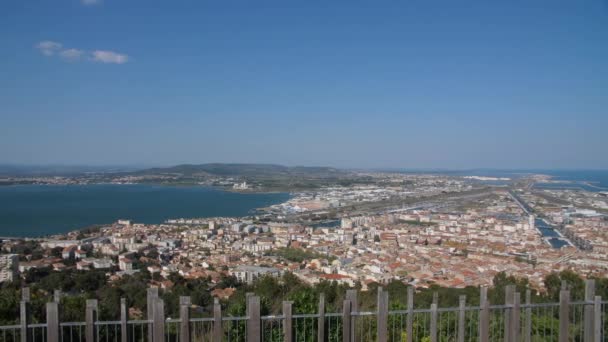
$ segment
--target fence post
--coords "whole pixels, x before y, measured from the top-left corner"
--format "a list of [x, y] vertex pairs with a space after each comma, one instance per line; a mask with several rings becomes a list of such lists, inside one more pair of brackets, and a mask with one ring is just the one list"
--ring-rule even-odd
[[[433, 301], [431, 307], [431, 329], [430, 338], [431, 342], [437, 342], [437, 322], [438, 314], [437, 310], [439, 302], [438, 292], [434, 292], [433, 295]], [[433, 306], [434, 304], [434, 308], [433, 310]]]
[[[359, 312], [358, 301], [358, 295], [357, 290], [347, 290], [346, 295], [346, 299], [351, 301], [351, 312]], [[352, 314], [351, 313], [350, 332], [351, 340], [354, 342], [359, 342], [359, 336], [357, 336], [356, 331], [356, 321], [358, 316], [352, 316]]]
[[180, 318], [180, 323], [179, 342], [190, 342], [190, 314], [191, 298], [188, 296], [180, 296], [180, 312], [179, 310]]
[[515, 285], [507, 285], [505, 288], [505, 305], [506, 307], [504, 311], [504, 341], [509, 342], [513, 340], [511, 335], [512, 327], [512, 323], [511, 316], [514, 296], [515, 290]]
[[438, 304], [437, 303], [433, 303], [432, 305], [431, 303], [431, 308], [430, 335], [430, 342], [437, 342], [437, 323], [438, 313], [437, 308]]
[[569, 339], [569, 312], [570, 292], [567, 290], [561, 290], [560, 293], [559, 321], [559, 342], [567, 342]]
[[87, 299], [86, 302], [86, 306], [85, 317], [86, 323], [85, 330], [86, 342], [95, 342], [96, 338], [96, 329], [95, 322], [97, 321], [98, 309], [98, 301], [95, 299]]
[[515, 342], [519, 342], [520, 334], [520, 314], [521, 294], [515, 291], [513, 299], [513, 307], [511, 313], [511, 331], [510, 335], [511, 337], [511, 341]]
[[585, 294], [584, 317], [584, 342], [592, 342], [594, 337], [594, 309], [595, 287], [595, 279], [587, 279], [585, 282]]
[[480, 287], [480, 301], [479, 324], [479, 342], [489, 342], [489, 303], [487, 299], [487, 287]]
[[162, 298], [155, 298], [153, 307], [153, 342], [160, 342], [164, 341], [165, 337], [165, 323], [164, 306], [164, 302]]
[[346, 299], [343, 303], [343, 311], [342, 315], [343, 327], [343, 342], [351, 342], [351, 317], [352, 303], [350, 300]]
[[54, 290], [53, 299], [54, 302], [60, 303], [62, 294], [61, 290]]
[[46, 312], [47, 334], [47, 342], [59, 342], [59, 307], [58, 303], [53, 301], [53, 302], [46, 303]]
[[148, 324], [148, 340], [149, 342], [153, 341], [154, 334], [153, 333], [154, 310], [155, 302], [156, 298], [158, 298], [158, 288], [154, 287], [152, 287], [147, 289], [147, 318], [148, 322], [152, 322], [152, 325]]
[[128, 328], [127, 324], [128, 320], [128, 311], [126, 302], [126, 298], [121, 298], [120, 301], [120, 307], [121, 315], [120, 313], [121, 323], [121, 342], [128, 342]]
[[601, 296], [595, 296], [594, 303], [594, 342], [601, 342], [602, 340], [602, 326], [603, 322], [602, 321], [602, 309]]
[[530, 307], [531, 303], [531, 292], [528, 288], [528, 290], [526, 290], [526, 297], [525, 299], [527, 307], [526, 306], [525, 315], [526, 315], [525, 320], [524, 342], [531, 342], [532, 319], [532, 308]]
[[406, 324], [406, 337], [407, 342], [413, 342], [413, 314], [414, 302], [414, 290], [413, 286], [409, 286], [408, 288], [407, 297], [407, 311], [408, 309]]
[[379, 287], [377, 297], [378, 295], [377, 302], [377, 342], [387, 342], [388, 338], [388, 292], [383, 291], [382, 287]]
[[247, 299], [247, 312], [248, 316], [247, 325], [247, 342], [260, 342], [261, 336], [260, 323], [260, 297], [251, 295]]
[[30, 289], [27, 287], [22, 288], [22, 298], [20, 304], [20, 338], [21, 342], [27, 342], [31, 341], [31, 334], [29, 333], [28, 326], [30, 322], [30, 312], [29, 308], [30, 296]]
[[325, 297], [323, 293], [321, 293], [319, 299], [318, 310], [319, 316], [317, 324], [318, 326], [318, 332], [317, 341], [319, 342], [323, 342], [326, 340], [325, 327]]
[[284, 342], [291, 342], [293, 341], [292, 318], [292, 302], [290, 301], [283, 301], [283, 306], [282, 311], [283, 309], [284, 322], [283, 326], [284, 330]]
[[216, 342], [221, 342], [223, 341], [222, 318], [222, 312], [220, 303], [218, 298], [215, 298], [214, 301], [213, 311], [214, 315], [214, 323], [213, 330], [214, 328], [213, 337], [214, 335], [213, 341]]
[[465, 319], [466, 299], [466, 295], [463, 295], [459, 296], [459, 303], [458, 324], [458, 342], [464, 342], [465, 340]]

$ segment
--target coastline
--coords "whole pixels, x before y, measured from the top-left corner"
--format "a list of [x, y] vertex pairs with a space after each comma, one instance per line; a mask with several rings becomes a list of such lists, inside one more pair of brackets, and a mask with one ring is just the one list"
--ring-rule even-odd
[[129, 185], [117, 184], [80, 184], [78, 185], [40, 185], [30, 186], [20, 185], [8, 188], [0, 187], [0, 216], [4, 217], [0, 225], [0, 236], [15, 238], [43, 238], [55, 235], [61, 235], [99, 225], [109, 225], [119, 219], [130, 219], [137, 223], [150, 224], [163, 224], [166, 220], [175, 218], [236, 217], [252, 216], [270, 206], [286, 202], [293, 197], [293, 193], [274, 192], [270, 193], [225, 191], [226, 189], [208, 186], [166, 186], [146, 184], [133, 184]]
[[101, 185], [132, 186], [136, 185], [149, 186], [160, 186], [167, 187], [186, 188], [190, 187], [195, 188], [209, 188], [230, 193], [249, 194], [270, 194], [293, 193], [315, 190], [319, 188], [299, 188], [295, 190], [287, 188], [263, 188], [237, 189], [227, 186], [209, 184], [191, 183], [175, 183], [153, 182], [135, 182], [131, 183], [111, 182], [97, 182], [75, 183], [59, 183], [41, 182], [39, 183], [0, 183], [0, 188], [7, 187], [11, 187], [46, 186], [92, 186]]

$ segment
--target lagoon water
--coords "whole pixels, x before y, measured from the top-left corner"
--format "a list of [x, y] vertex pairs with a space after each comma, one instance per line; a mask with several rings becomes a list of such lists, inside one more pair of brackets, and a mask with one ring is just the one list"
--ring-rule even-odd
[[141, 223], [161, 223], [168, 219], [177, 218], [213, 217], [220, 216], [246, 216], [256, 209], [283, 202], [289, 199], [290, 195], [286, 193], [256, 194], [249, 194], [226, 192], [214, 188], [195, 186], [181, 187], [153, 185], [109, 185], [28, 185], [6, 186], [0, 187], [0, 236], [41, 236], [66, 232], [97, 224], [108, 224], [120, 219], [129, 219]]

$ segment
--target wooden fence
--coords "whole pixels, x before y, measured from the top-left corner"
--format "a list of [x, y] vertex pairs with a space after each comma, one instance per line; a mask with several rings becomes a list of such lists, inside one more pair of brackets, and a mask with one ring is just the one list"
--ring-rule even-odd
[[317, 312], [313, 314], [293, 313], [291, 301], [283, 302], [281, 315], [262, 316], [260, 312], [260, 298], [252, 294], [247, 295], [246, 317], [224, 316], [219, 302], [214, 303], [212, 317], [199, 318], [191, 317], [191, 297], [180, 297], [179, 318], [166, 318], [165, 305], [156, 288], [147, 289], [147, 318], [142, 320], [129, 320], [126, 302], [122, 298], [120, 321], [98, 321], [98, 300], [87, 300], [84, 322], [60, 322], [60, 293], [56, 292], [53, 301], [46, 304], [46, 323], [31, 324], [29, 318], [29, 289], [23, 289], [20, 310], [20, 324], [0, 327], [0, 342], [73, 342], [77, 341], [96, 342], [182, 342], [209, 341], [268, 342], [272, 341], [297, 342], [412, 342], [416, 341], [435, 342], [488, 342], [492, 341], [519, 342], [547, 341], [562, 342], [570, 341], [591, 342], [608, 341], [608, 336], [604, 332], [607, 326], [607, 303], [595, 294], [594, 280], [587, 280], [584, 301], [571, 301], [569, 289], [563, 285], [558, 303], [531, 303], [530, 290], [522, 295], [512, 285], [506, 287], [504, 304], [491, 305], [488, 300], [486, 287], [481, 288], [479, 306], [467, 306], [465, 295], [460, 297], [458, 307], [441, 308], [435, 295], [430, 308], [414, 309], [414, 288], [408, 288], [406, 309], [390, 311], [388, 293], [379, 287], [376, 310], [365, 312], [360, 310], [356, 290], [348, 290], [340, 312], [326, 313], [324, 295], [320, 296]]

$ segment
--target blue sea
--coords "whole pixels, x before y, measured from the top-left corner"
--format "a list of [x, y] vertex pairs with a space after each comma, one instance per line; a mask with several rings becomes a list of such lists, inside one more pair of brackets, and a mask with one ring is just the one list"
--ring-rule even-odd
[[535, 185], [535, 187], [540, 188], [565, 189], [580, 189], [594, 192], [603, 191], [608, 191], [608, 170], [582, 170], [578, 171], [568, 170], [542, 171], [542, 170], [537, 173], [546, 174], [552, 176], [552, 181], [561, 181], [565, 183], [540, 183]]
[[19, 185], [0, 187], [0, 236], [22, 236], [27, 237], [42, 236], [66, 232], [97, 224], [108, 224], [120, 219], [130, 219], [139, 223], [161, 223], [168, 219], [177, 218], [213, 217], [220, 216], [247, 216], [257, 209], [289, 200], [290, 195], [286, 193], [250, 194], [227, 192], [208, 187], [186, 186], [181, 187], [152, 185]]

